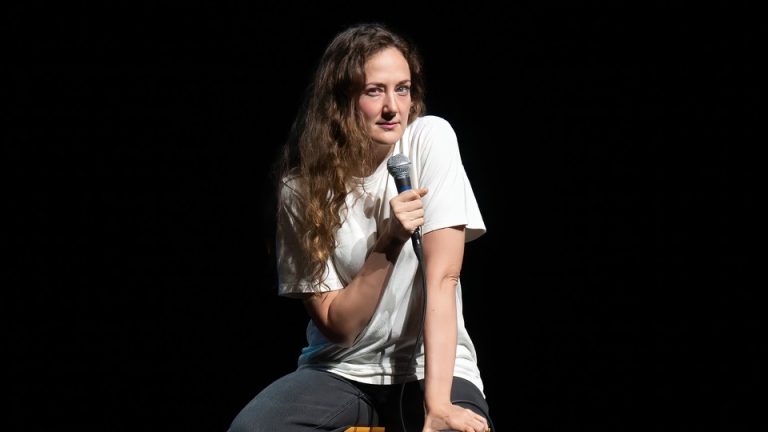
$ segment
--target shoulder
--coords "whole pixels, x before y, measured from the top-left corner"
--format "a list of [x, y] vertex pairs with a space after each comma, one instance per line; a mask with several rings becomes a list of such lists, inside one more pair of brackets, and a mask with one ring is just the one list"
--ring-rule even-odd
[[432, 115], [428, 115], [417, 118], [409, 126], [406, 135], [406, 139], [410, 145], [420, 148], [431, 148], [433, 145], [453, 147], [457, 145], [457, 136], [451, 124], [444, 118]]
[[453, 133], [453, 129], [450, 123], [445, 119], [441, 117], [433, 115], [427, 115], [416, 118], [407, 128], [413, 133], [416, 134], [424, 132], [441, 132], [441, 131]]
[[278, 197], [279, 201], [283, 206], [287, 205], [296, 206], [301, 199], [299, 178], [295, 175], [289, 175], [282, 178], [278, 186]]
[[451, 124], [444, 118], [432, 115], [428, 115], [417, 118], [409, 126], [407, 132], [404, 136], [405, 146], [410, 148], [404, 153], [409, 153], [412, 157], [421, 154], [425, 156], [435, 151], [442, 153], [447, 152], [452, 153], [458, 149], [458, 143], [457, 136]]

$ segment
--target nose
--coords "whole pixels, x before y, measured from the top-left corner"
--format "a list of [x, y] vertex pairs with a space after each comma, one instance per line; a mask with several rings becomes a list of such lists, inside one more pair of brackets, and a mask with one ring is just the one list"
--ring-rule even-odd
[[382, 109], [383, 114], [385, 118], [390, 119], [396, 115], [399, 110], [398, 102], [397, 99], [397, 95], [393, 92], [387, 92]]

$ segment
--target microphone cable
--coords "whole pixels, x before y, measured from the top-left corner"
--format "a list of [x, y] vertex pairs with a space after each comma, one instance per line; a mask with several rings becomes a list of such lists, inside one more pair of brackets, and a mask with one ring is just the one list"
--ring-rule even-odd
[[[409, 364], [413, 366], [413, 374], [416, 375], [416, 368], [414, 361], [422, 339], [425, 321], [427, 298], [427, 288], [421, 241], [421, 228], [417, 227], [415, 234], [412, 238], [414, 250], [418, 259], [422, 282], [422, 294], [421, 317], [419, 323], [418, 331], [414, 347], [410, 357]], [[495, 427], [489, 414], [475, 402], [468, 400], [451, 400], [452, 404], [462, 403], [472, 405], [482, 413], [489, 423], [489, 432], [496, 431]], [[400, 391], [399, 400], [399, 410], [402, 432], [407, 432], [404, 416], [403, 407], [403, 402], [405, 385], [408, 381], [403, 381]]]
[[[418, 350], [421, 344], [425, 322], [427, 298], [427, 291], [426, 274], [424, 266], [421, 239], [421, 227], [417, 227], [411, 237], [414, 250], [418, 259], [422, 280], [422, 295], [421, 316], [414, 346], [409, 361], [409, 366], [413, 367], [413, 375], [417, 377], [416, 371], [415, 358]], [[411, 184], [409, 172], [411, 163], [407, 156], [403, 154], [395, 154], [388, 159], [387, 164], [387, 169], [394, 179], [398, 193], [411, 189]], [[403, 410], [404, 389], [407, 381], [403, 381], [400, 391], [399, 400], [399, 410], [401, 425], [403, 432], [407, 432]], [[492, 424], [490, 417], [486, 412], [475, 403], [470, 401], [461, 400], [450, 402], [454, 404], [458, 402], [468, 403], [474, 406], [480, 410], [489, 422], [489, 426]]]
[[[416, 367], [414, 363], [416, 355], [421, 343], [425, 321], [427, 298], [426, 279], [423, 258], [423, 253], [421, 243], [421, 229], [419, 226], [412, 237], [414, 250], [418, 259], [422, 282], [422, 295], [421, 316], [415, 343], [408, 365], [413, 366], [413, 373], [416, 377]], [[403, 432], [407, 432], [403, 410], [403, 401], [405, 385], [408, 381], [403, 381], [400, 391], [399, 400], [399, 410], [401, 425]]]

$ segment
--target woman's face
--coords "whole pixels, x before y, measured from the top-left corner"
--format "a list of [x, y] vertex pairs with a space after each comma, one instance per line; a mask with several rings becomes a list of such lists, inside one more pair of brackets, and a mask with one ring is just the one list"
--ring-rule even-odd
[[358, 100], [358, 106], [364, 117], [374, 144], [384, 146], [387, 152], [401, 138], [408, 123], [408, 117], [412, 103], [410, 89], [411, 84], [409, 67], [405, 58], [398, 49], [391, 47], [379, 52], [368, 59], [364, 66], [365, 76], [365, 84], [364, 89]]

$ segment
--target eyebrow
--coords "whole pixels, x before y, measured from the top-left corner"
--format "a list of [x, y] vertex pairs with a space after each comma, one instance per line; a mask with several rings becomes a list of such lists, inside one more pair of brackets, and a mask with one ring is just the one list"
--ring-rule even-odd
[[[387, 86], [383, 83], [379, 82], [370, 82], [365, 84], [367, 86], [375, 85], [376, 86]], [[405, 80], [403, 80], [397, 83], [396, 85], [409, 84], [411, 83], [411, 80], [409, 79]]]

